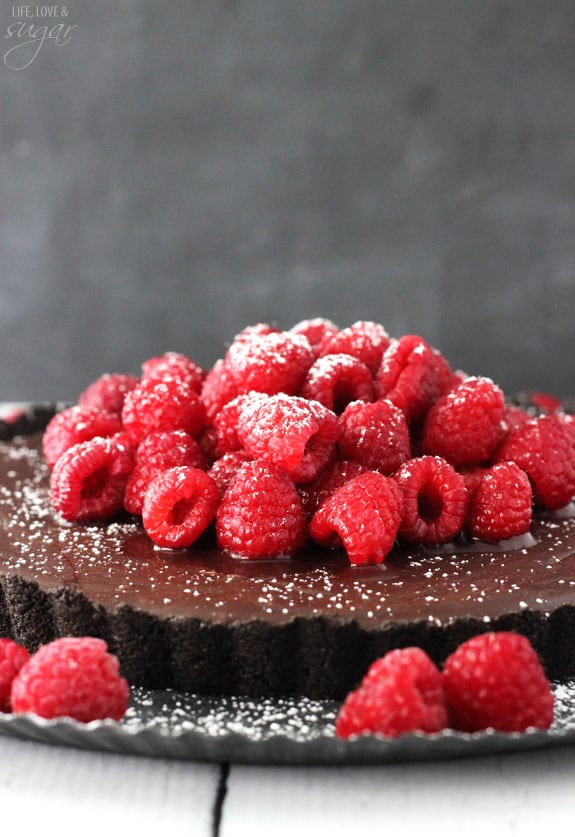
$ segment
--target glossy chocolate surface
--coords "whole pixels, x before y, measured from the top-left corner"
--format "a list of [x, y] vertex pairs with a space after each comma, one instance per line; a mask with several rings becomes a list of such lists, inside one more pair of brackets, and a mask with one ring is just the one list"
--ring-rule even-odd
[[532, 610], [548, 614], [562, 604], [575, 604], [575, 506], [535, 520], [530, 534], [516, 541], [498, 545], [474, 544], [449, 545], [431, 550], [400, 547], [379, 567], [350, 568], [344, 552], [307, 547], [295, 559], [250, 561], [224, 556], [208, 542], [183, 552], [156, 549], [135, 518], [101, 525], [70, 525], [56, 519], [48, 499], [49, 473], [40, 453], [40, 435], [0, 443], [0, 576], [13, 574], [36, 582], [47, 592], [63, 587], [82, 592], [93, 603], [114, 611], [126, 604], [162, 617], [193, 617], [212, 622], [242, 622], [257, 619], [279, 624], [301, 616], [333, 616], [369, 627], [424, 620], [440, 626], [468, 616], [488, 622], [503, 614]]

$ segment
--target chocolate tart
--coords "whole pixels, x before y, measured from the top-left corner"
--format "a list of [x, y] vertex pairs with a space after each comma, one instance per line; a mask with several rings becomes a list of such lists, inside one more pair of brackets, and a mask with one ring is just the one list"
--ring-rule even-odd
[[381, 567], [350, 567], [343, 551], [306, 547], [295, 558], [275, 561], [246, 561], [221, 554], [208, 536], [190, 550], [166, 551], [153, 546], [136, 518], [123, 517], [106, 524], [66, 525], [52, 511], [48, 497], [49, 473], [41, 455], [41, 430], [54, 409], [37, 406], [11, 424], [0, 424], [0, 636], [9, 636], [33, 649], [63, 634], [102, 636], [120, 659], [123, 672], [132, 684], [154, 689], [171, 688], [203, 694], [269, 696], [294, 695], [340, 699], [361, 679], [370, 662], [390, 649], [416, 643], [439, 664], [462, 640], [486, 630], [515, 630], [529, 637], [552, 678], [575, 676], [575, 507], [537, 517], [528, 536], [501, 544], [457, 543], [434, 549], [398, 547]]

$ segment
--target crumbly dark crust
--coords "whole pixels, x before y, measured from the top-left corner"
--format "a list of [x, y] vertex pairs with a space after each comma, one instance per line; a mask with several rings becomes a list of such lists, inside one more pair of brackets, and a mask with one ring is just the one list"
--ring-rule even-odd
[[270, 625], [260, 620], [239, 624], [212, 624], [195, 619], [165, 619], [124, 606], [114, 614], [95, 607], [81, 594], [62, 589], [52, 592], [44, 592], [34, 583], [12, 576], [3, 579], [0, 603], [0, 621], [3, 633], [33, 649], [61, 635], [96, 635], [106, 640], [111, 650], [119, 656], [124, 674], [131, 683], [152, 688], [173, 688], [204, 694], [284, 695], [303, 694], [313, 698], [342, 698], [362, 677], [370, 663], [393, 648], [412, 645], [422, 647], [439, 665], [463, 640], [487, 630], [514, 630], [527, 636], [543, 660], [550, 677], [559, 679], [575, 674], [575, 607], [564, 605], [547, 618], [542, 614], [528, 611], [504, 616], [487, 626], [478, 620], [460, 620], [441, 628], [421, 622], [365, 631], [357, 623], [323, 618], [297, 619], [282, 625]]

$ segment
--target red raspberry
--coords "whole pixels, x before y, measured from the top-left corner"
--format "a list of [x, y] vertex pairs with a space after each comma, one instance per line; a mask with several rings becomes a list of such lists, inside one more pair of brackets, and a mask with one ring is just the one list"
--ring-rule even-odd
[[323, 502], [337, 489], [353, 478], [371, 470], [357, 462], [345, 460], [340, 460], [335, 462], [319, 475], [313, 482], [297, 487], [307, 516], [311, 517]]
[[341, 707], [336, 720], [336, 736], [346, 739], [366, 733], [374, 733], [390, 737], [397, 737], [406, 733], [418, 731], [429, 733], [438, 732], [447, 726], [448, 718], [441, 673], [426, 654], [419, 648], [411, 647], [392, 651], [372, 665], [358, 689], [350, 693]]
[[146, 437], [138, 447], [135, 456], [134, 466], [126, 487], [124, 499], [124, 508], [131, 514], [137, 515], [141, 514], [145, 494], [152, 480], [160, 473], [174, 467], [185, 466], [206, 470], [206, 464], [198, 443], [188, 434], [181, 430], [152, 433]]
[[252, 460], [251, 456], [243, 450], [236, 450], [224, 454], [214, 462], [208, 472], [209, 476], [215, 481], [222, 497], [235, 478], [242, 465]]
[[471, 377], [439, 399], [430, 409], [425, 420], [421, 442], [421, 452], [441, 456], [457, 467], [467, 467], [480, 464], [488, 461], [506, 434], [504, 397], [502, 392], [490, 379], [481, 377]]
[[[484, 471], [475, 489], [471, 492], [466, 524], [466, 529], [471, 537], [488, 542], [495, 542], [521, 535], [529, 531], [532, 515], [532, 491], [528, 475], [512, 462], [501, 462]], [[466, 483], [469, 492], [469, 483], [466, 479]]]
[[233, 375], [228, 365], [225, 360], [219, 359], [208, 372], [203, 382], [201, 393], [201, 399], [208, 422], [212, 422], [223, 406], [238, 395], [238, 389]]
[[322, 342], [337, 333], [339, 329], [331, 320], [322, 318], [314, 318], [299, 322], [290, 329], [290, 333], [302, 335], [307, 338], [315, 354], [317, 354], [317, 350]]
[[428, 545], [437, 545], [450, 541], [462, 528], [466, 515], [468, 503], [468, 496], [463, 477], [447, 462], [439, 457], [425, 456], [412, 459], [403, 464], [395, 474], [395, 478], [403, 496], [403, 513], [399, 533], [406, 541]]
[[196, 439], [199, 447], [206, 462], [211, 464], [220, 456], [218, 449], [217, 431], [213, 425], [210, 425], [204, 429]]
[[560, 415], [552, 414], [531, 419], [508, 435], [494, 457], [496, 461], [513, 461], [526, 472], [532, 483], [535, 503], [550, 509], [560, 508], [569, 503], [575, 494], [575, 437], [566, 426]]
[[370, 470], [352, 479], [339, 488], [321, 505], [312, 518], [309, 528], [310, 535], [316, 542], [328, 547], [343, 546], [352, 565], [382, 563], [392, 548], [397, 534], [401, 516], [401, 495], [392, 479]]
[[549, 393], [541, 392], [531, 392], [530, 397], [533, 404], [537, 409], [543, 413], [554, 413], [562, 411], [562, 402], [554, 396]]
[[252, 393], [254, 392], [240, 395], [228, 402], [220, 411], [214, 419], [214, 425], [216, 432], [217, 439], [216, 452], [219, 457], [228, 452], [241, 449], [243, 445], [238, 436], [238, 422], [241, 411], [248, 403], [249, 405], [268, 397], [260, 393]]
[[113, 438], [94, 437], [96, 438], [75, 445], [64, 452], [57, 462], [52, 473], [50, 483], [50, 497], [53, 508], [60, 516], [69, 521], [82, 521], [106, 519], [112, 517], [122, 510], [126, 485], [133, 466], [133, 452]]
[[226, 362], [233, 375], [239, 393], [245, 393], [253, 390], [271, 395], [279, 393], [297, 394], [314, 359], [314, 355], [307, 338], [287, 332], [258, 335], [234, 341], [228, 350]]
[[411, 457], [411, 445], [408, 425], [403, 412], [388, 400], [384, 399], [371, 403], [358, 401], [350, 403], [339, 418], [339, 428], [338, 447], [342, 456], [347, 459], [354, 460], [384, 474], [390, 474]]
[[174, 352], [169, 352], [159, 356], [151, 358], [142, 364], [142, 380], [163, 380], [170, 378], [183, 381], [189, 385], [194, 392], [200, 394], [206, 373], [201, 367], [189, 358], [182, 354]]
[[575, 414], [571, 413], [559, 413], [558, 417], [567, 435], [572, 441], [575, 445]]
[[245, 405], [240, 414], [237, 427], [238, 436], [245, 449], [252, 457], [273, 462], [283, 468], [294, 482], [310, 482], [323, 470], [333, 456], [338, 432], [337, 420], [334, 414], [317, 402], [309, 401], [299, 397], [280, 394], [274, 396], [252, 399]]
[[115, 415], [120, 419], [126, 393], [132, 390], [140, 382], [137, 377], [129, 374], [109, 373], [101, 376], [90, 384], [79, 396], [78, 402], [79, 406], [92, 406], [103, 412]]
[[283, 470], [272, 463], [260, 460], [244, 463], [222, 499], [216, 518], [216, 530], [218, 545], [225, 551], [250, 559], [282, 557], [294, 554], [305, 542], [307, 534], [306, 517], [297, 491], [294, 484]]
[[454, 373], [447, 359], [436, 349], [431, 346], [434, 356], [436, 370], [437, 388], [438, 397], [444, 395], [454, 386], [458, 385], [462, 379], [458, 373]]
[[133, 390], [126, 395], [122, 416], [125, 430], [135, 442], [140, 443], [149, 433], [164, 431], [183, 430], [193, 437], [199, 435], [205, 424], [205, 416], [201, 399], [187, 383], [173, 379], [145, 379]]
[[341, 413], [348, 403], [358, 400], [370, 402], [374, 397], [374, 391], [372, 377], [370, 372], [366, 365], [356, 358], [345, 354], [330, 354], [317, 359], [310, 368], [301, 389], [301, 396], [311, 400], [317, 401], [337, 414]]
[[380, 324], [369, 321], [357, 321], [352, 325], [333, 334], [327, 334], [319, 346], [318, 355], [323, 356], [333, 354], [344, 354], [352, 356], [361, 361], [369, 370], [372, 375], [377, 371], [383, 354], [390, 342], [389, 336], [385, 330]]
[[250, 342], [252, 339], [271, 334], [276, 334], [280, 332], [278, 328], [267, 323], [257, 323], [248, 326], [241, 330], [234, 338], [233, 343]]
[[112, 436], [122, 430], [121, 420], [115, 415], [101, 412], [97, 407], [76, 405], [63, 410], [52, 418], [45, 429], [42, 440], [44, 457], [50, 468], [54, 466], [61, 455], [72, 446], [96, 437], [107, 437]]
[[537, 655], [528, 640], [523, 636], [509, 632], [481, 634], [463, 643], [445, 662], [443, 674], [445, 692], [450, 711], [451, 725], [462, 731], [473, 732], [492, 728], [505, 732], [522, 732], [531, 727], [547, 729], [553, 721], [553, 695]]
[[197, 540], [213, 520], [220, 500], [219, 490], [214, 480], [203, 470], [186, 466], [179, 466], [160, 473], [152, 480], [145, 495], [142, 510], [142, 520], [145, 531], [156, 545], [165, 548], [187, 548]]
[[66, 716], [85, 723], [106, 718], [121, 720], [127, 709], [130, 697], [128, 683], [119, 673], [119, 664], [117, 658], [108, 652], [105, 641], [92, 637], [65, 637], [44, 645], [35, 653], [13, 681], [11, 694], [12, 708], [15, 713], [32, 713], [48, 719]]
[[0, 712], [10, 712], [11, 708], [10, 701], [10, 697], [12, 682], [20, 670], [28, 661], [30, 655], [26, 648], [7, 638], [0, 638]]
[[504, 418], [503, 420], [510, 433], [522, 426], [531, 418], [530, 414], [520, 407], [518, 406], [506, 404], [505, 409]]
[[475, 491], [479, 486], [484, 476], [487, 472], [489, 468], [479, 466], [469, 469], [463, 469], [459, 472], [463, 478], [468, 494], [468, 511], [469, 509], [469, 503], [472, 496]]
[[378, 398], [387, 398], [404, 411], [408, 422], [416, 419], [426, 412], [438, 395], [438, 362], [434, 351], [424, 339], [416, 335], [405, 335], [398, 340], [392, 341], [383, 356], [375, 379], [376, 391]]

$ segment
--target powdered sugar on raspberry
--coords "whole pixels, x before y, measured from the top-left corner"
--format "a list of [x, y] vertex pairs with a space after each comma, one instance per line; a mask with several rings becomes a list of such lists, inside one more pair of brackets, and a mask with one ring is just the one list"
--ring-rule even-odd
[[[258, 613], [273, 621], [282, 622], [304, 612], [308, 616], [336, 614], [372, 625], [404, 619], [423, 619], [437, 625], [444, 621], [442, 602], [448, 595], [452, 604], [451, 619], [466, 615], [483, 620], [504, 609], [516, 613], [525, 601], [531, 609], [549, 612], [572, 601], [575, 584], [575, 519], [556, 513], [538, 521], [529, 536], [516, 542], [490, 545], [445, 546], [431, 549], [398, 548], [383, 566], [350, 568], [343, 552], [322, 551], [320, 556], [297, 559], [248, 562], [216, 555], [208, 549], [195, 553], [192, 561], [188, 552], [155, 549], [135, 519], [118, 520], [107, 524], [78, 526], [61, 523], [50, 509], [47, 491], [47, 469], [38, 450], [28, 440], [18, 439], [10, 444], [0, 443], [0, 461], [7, 462], [8, 479], [0, 489], [0, 525], [4, 534], [0, 546], [0, 570], [30, 578], [44, 577], [46, 585], [53, 588], [65, 585], [78, 590], [94, 585], [90, 598], [114, 610], [124, 604], [141, 605], [162, 616], [177, 612], [223, 622], [231, 618], [257, 618]], [[545, 593], [525, 585], [524, 559], [545, 581]]]

